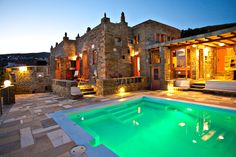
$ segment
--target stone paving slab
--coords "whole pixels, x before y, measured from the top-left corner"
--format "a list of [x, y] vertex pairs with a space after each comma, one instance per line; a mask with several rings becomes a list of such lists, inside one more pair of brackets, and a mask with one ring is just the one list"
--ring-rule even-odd
[[59, 146], [67, 143], [71, 141], [71, 140], [65, 132], [61, 129], [48, 133], [47, 134], [47, 135], [52, 143], [54, 147], [58, 147]]
[[9, 152], [16, 151], [14, 150], [19, 150], [20, 148], [20, 140], [18, 141], [10, 142], [6, 144], [2, 145], [0, 145], [0, 155], [7, 154]]
[[51, 117], [50, 119], [46, 119], [41, 121], [41, 123], [43, 127], [44, 128], [51, 127], [49, 126], [57, 125], [57, 124]]
[[[70, 149], [74, 147], [75, 143], [71, 141], [66, 137], [67, 135], [57, 130], [61, 130], [59, 126], [53, 121], [49, 115], [49, 113], [67, 109], [68, 108], [74, 108], [102, 102], [114, 100], [119, 98], [123, 98], [142, 94], [160, 97], [170, 98], [190, 101], [195, 102], [206, 103], [215, 105], [219, 105], [236, 108], [236, 97], [226, 97], [215, 95], [208, 94], [204, 94], [200, 92], [193, 92], [187, 91], [175, 92], [171, 94], [166, 91], [139, 91], [137, 92], [131, 92], [124, 96], [114, 95], [103, 97], [85, 97], [84, 99], [76, 100], [72, 100], [64, 98], [48, 93], [28, 94], [16, 95], [16, 103], [12, 106], [7, 106], [8, 110], [0, 117], [0, 156], [9, 157], [58, 157], [69, 157], [69, 153]], [[29, 127], [31, 131], [31, 135], [29, 129], [26, 131], [31, 137], [31, 145], [21, 148], [21, 143], [23, 140], [20, 135], [20, 130], [24, 129]], [[33, 144], [32, 137], [34, 142]]]
[[32, 135], [31, 128], [29, 127], [21, 129], [20, 128], [20, 133], [21, 141], [20, 139], [21, 143], [21, 148], [23, 148], [34, 144], [34, 140]]

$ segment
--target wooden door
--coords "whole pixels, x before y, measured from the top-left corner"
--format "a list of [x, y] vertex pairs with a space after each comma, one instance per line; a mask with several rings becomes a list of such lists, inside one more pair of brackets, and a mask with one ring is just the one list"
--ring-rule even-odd
[[224, 69], [225, 65], [224, 67], [225, 61], [226, 49], [224, 48], [218, 48], [217, 51], [217, 74], [224, 74], [225, 70]]
[[152, 81], [150, 82], [152, 82], [151, 86], [152, 90], [156, 90], [160, 89], [160, 66], [156, 67], [152, 67], [151, 70], [151, 77]]
[[82, 60], [83, 64], [82, 63], [83, 67], [83, 74], [82, 75], [84, 76], [81, 76], [85, 79], [89, 79], [89, 65], [88, 52], [86, 51], [84, 51], [82, 56]]

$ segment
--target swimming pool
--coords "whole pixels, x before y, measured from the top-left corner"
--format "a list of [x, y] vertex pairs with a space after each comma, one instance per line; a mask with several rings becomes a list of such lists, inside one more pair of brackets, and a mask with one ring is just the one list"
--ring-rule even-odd
[[[76, 109], [53, 114], [53, 117], [77, 144], [82, 144], [89, 148], [87, 152], [96, 156], [97, 153], [91, 153], [101, 150], [105, 150], [102, 154], [107, 153], [111, 156], [132, 157], [163, 157], [161, 156], [170, 157], [175, 156], [190, 157], [188, 156], [196, 157], [200, 156], [215, 157], [232, 157], [236, 155], [236, 111], [227, 109], [198, 105], [186, 102], [149, 97], [144, 96], [121, 102], [108, 102], [101, 108], [96, 108], [102, 105], [95, 105], [93, 109], [86, 108], [77, 110]], [[111, 105], [113, 103], [116, 105]]]

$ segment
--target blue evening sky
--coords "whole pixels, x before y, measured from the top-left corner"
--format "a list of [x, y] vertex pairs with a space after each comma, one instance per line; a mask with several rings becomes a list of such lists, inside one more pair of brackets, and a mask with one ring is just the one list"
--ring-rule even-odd
[[124, 11], [129, 26], [133, 26], [148, 19], [152, 19], [172, 26], [181, 29], [194, 28], [206, 26], [236, 22], [236, 0], [0, 0], [0, 53], [24, 53], [45, 51], [49, 52], [51, 45], [55, 46], [55, 42], [59, 42], [63, 39], [64, 32], [67, 32], [69, 37], [73, 40], [77, 34], [83, 35], [88, 27], [92, 28], [99, 24], [102, 17], [105, 11], [112, 22], [120, 22], [120, 13]]

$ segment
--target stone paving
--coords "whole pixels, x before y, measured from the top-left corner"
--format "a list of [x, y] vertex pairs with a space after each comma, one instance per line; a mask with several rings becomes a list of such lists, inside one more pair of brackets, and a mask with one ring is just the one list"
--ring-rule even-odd
[[195, 102], [208, 103], [208, 104], [224, 106], [236, 108], [236, 97], [226, 97], [207, 94], [202, 94], [201, 92], [177, 91], [173, 93], [169, 93], [166, 91], [140, 91], [138, 92], [126, 93], [122, 95], [112, 95], [104, 97], [100, 97], [92, 96], [77, 100], [73, 100], [64, 98], [48, 93], [18, 95], [16, 95], [16, 103], [12, 106], [8, 106], [7, 109], [0, 119], [0, 157], [42, 157], [40, 156], [49, 157], [70, 157], [69, 151], [75, 146], [75, 144], [56, 123], [53, 119], [49, 117], [49, 113], [70, 108], [75, 108], [86, 105], [117, 99], [123, 97], [127, 97], [141, 94], [185, 100]]

